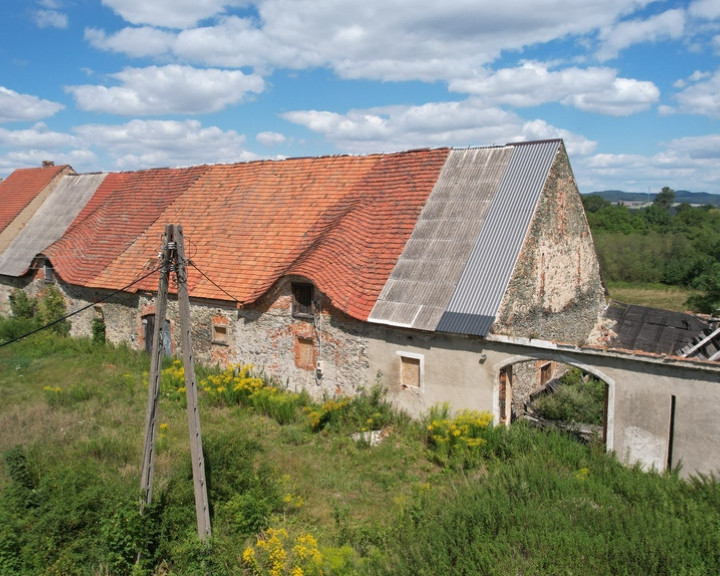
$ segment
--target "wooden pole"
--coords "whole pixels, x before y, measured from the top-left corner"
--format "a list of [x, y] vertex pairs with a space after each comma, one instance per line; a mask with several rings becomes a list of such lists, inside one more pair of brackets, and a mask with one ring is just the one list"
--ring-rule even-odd
[[179, 314], [182, 333], [182, 344], [189, 430], [194, 488], [198, 535], [202, 541], [211, 536], [211, 532], [205, 470], [198, 405], [198, 397], [193, 358], [189, 298], [187, 283], [187, 274], [182, 229], [179, 225], [174, 227], [174, 234], [177, 250], [176, 272], [177, 276]]
[[141, 490], [141, 498], [140, 511], [151, 502], [157, 426], [160, 386], [160, 379], [163, 351], [163, 334], [166, 315], [170, 266], [172, 251], [169, 246], [172, 232], [171, 226], [167, 225], [165, 229], [164, 243], [161, 255], [162, 265], [160, 272], [153, 337], [146, 418], [142, 469], [140, 486]]

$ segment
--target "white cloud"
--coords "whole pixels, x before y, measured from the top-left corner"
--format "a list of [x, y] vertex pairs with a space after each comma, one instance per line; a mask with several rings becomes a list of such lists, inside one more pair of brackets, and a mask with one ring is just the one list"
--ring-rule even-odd
[[664, 144], [661, 152], [651, 156], [645, 156], [637, 154], [599, 154], [574, 161], [574, 168], [583, 192], [612, 188], [633, 191], [659, 190], [664, 186], [669, 186], [674, 189], [686, 189], [694, 191], [716, 191], [720, 185], [720, 134], [709, 135], [676, 139]]
[[67, 14], [54, 10], [43, 10], [35, 10], [32, 15], [36, 25], [41, 28], [54, 28], [63, 29], [67, 28], [69, 23]]
[[720, 18], [720, 3], [716, 0], [695, 0], [690, 5], [688, 11], [693, 16], [710, 20], [716, 19]]
[[430, 103], [419, 106], [400, 106], [350, 111], [345, 114], [314, 110], [293, 111], [282, 115], [286, 120], [304, 126], [310, 130], [321, 134], [343, 151], [362, 153], [401, 150], [421, 147], [482, 145], [550, 138], [564, 138], [572, 153], [590, 153], [595, 144], [582, 136], [558, 129], [541, 121], [528, 122], [513, 113], [498, 108], [485, 106], [480, 100], [472, 98], [466, 101]]
[[44, 123], [38, 123], [28, 129], [18, 130], [10, 130], [0, 129], [0, 147], [28, 148], [33, 149], [42, 148], [48, 150], [53, 150], [75, 145], [76, 143], [75, 138], [69, 134], [51, 131]]
[[550, 102], [557, 102], [586, 111], [616, 116], [623, 116], [647, 109], [659, 99], [659, 89], [651, 82], [617, 77], [616, 71], [609, 68], [568, 68], [555, 71], [550, 69], [546, 64], [537, 62], [526, 62], [517, 67], [502, 69], [491, 73], [479, 74], [473, 79], [462, 79], [449, 82], [450, 90], [468, 93], [482, 97], [485, 103], [504, 104], [516, 107], [535, 106]]
[[237, 162], [255, 159], [257, 157], [245, 149], [245, 137], [232, 130], [224, 131], [216, 127], [203, 128], [200, 122], [194, 120], [178, 121], [149, 121], [133, 120], [124, 124], [118, 125], [91, 124], [78, 127], [74, 130], [88, 148], [97, 148], [110, 157], [115, 168], [133, 170], [144, 167], [167, 166], [171, 167], [192, 165]]
[[7, 88], [0, 86], [0, 122], [23, 121], [34, 121], [49, 117], [53, 115], [65, 107], [61, 104], [41, 99], [35, 96], [24, 94], [20, 94]]
[[[156, 41], [174, 56], [204, 66], [233, 67], [253, 66], [260, 70], [282, 67], [296, 69], [320, 66], [331, 68], [341, 77], [389, 80], [446, 80], [471, 76], [473, 70], [496, 59], [501, 53], [570, 36], [584, 37], [601, 27], [610, 27], [621, 16], [646, 4], [652, 0], [587, 0], [569, 3], [564, 0], [536, 0], [529, 11], [526, 0], [507, 0], [503, 3], [462, 0], [418, 0], [411, 5], [405, 0], [257, 0], [251, 4], [257, 11], [257, 16], [223, 11], [223, 7], [245, 3], [219, 0], [183, 0], [177, 7], [174, 0], [104, 0], [128, 21], [137, 24], [189, 27], [178, 32], [173, 43], [166, 37]], [[138, 33], [127, 30], [111, 35], [94, 31], [93, 41], [96, 46], [133, 55], [139, 53], [138, 44], [132, 40]], [[190, 27], [201, 16], [214, 19], [198, 27]], [[148, 47], [142, 54], [151, 55]]]
[[102, 4], [109, 7], [128, 22], [139, 25], [146, 24], [169, 28], [183, 28], [191, 26], [202, 20], [212, 17], [223, 11], [225, 7], [242, 6], [249, 3], [243, 0], [109, 0], [102, 0]]
[[712, 118], [720, 118], [720, 77], [720, 68], [713, 74], [696, 71], [689, 79], [676, 83], [682, 90], [674, 97], [677, 102], [677, 107], [663, 106], [660, 110], [662, 114], [680, 113], [702, 115]]
[[98, 49], [125, 54], [132, 57], [139, 57], [148, 56], [159, 57], [168, 52], [174, 42], [175, 36], [171, 33], [150, 27], [140, 27], [136, 28], [125, 28], [110, 37], [102, 30], [95, 28], [86, 28], [84, 38], [94, 47]]
[[276, 146], [282, 144], [286, 141], [286, 137], [282, 134], [276, 132], [266, 131], [256, 134], [256, 140], [261, 144], [267, 147], [271, 147]]
[[182, 113], [191, 114], [215, 112], [242, 101], [249, 93], [261, 93], [264, 89], [264, 80], [256, 74], [246, 75], [241, 72], [213, 69], [201, 70], [185, 66], [169, 65], [163, 67], [129, 68], [112, 76], [123, 84], [118, 87], [110, 87], [93, 85], [71, 86], [65, 89], [74, 96], [79, 108], [88, 111], [128, 115], [141, 115]]
[[633, 45], [641, 43], [651, 43], [668, 38], [677, 39], [682, 37], [685, 29], [685, 12], [681, 9], [675, 9], [641, 20], [624, 21], [614, 26], [605, 27], [601, 34], [602, 45], [596, 56], [602, 61], [614, 58], [623, 50]]

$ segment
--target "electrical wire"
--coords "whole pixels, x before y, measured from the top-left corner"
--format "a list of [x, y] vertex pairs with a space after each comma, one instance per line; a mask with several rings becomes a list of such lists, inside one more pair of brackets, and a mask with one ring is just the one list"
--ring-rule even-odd
[[225, 290], [215, 282], [201, 270], [197, 266], [192, 260], [186, 258], [186, 265], [190, 265], [196, 270], [207, 280], [214, 286], [221, 291], [230, 298], [234, 302], [239, 303], [243, 303], [231, 294]]
[[87, 305], [66, 315], [40, 327], [20, 336], [6, 342], [0, 343], [0, 348], [8, 345], [30, 336], [41, 331], [48, 329], [53, 326], [96, 305], [109, 299], [117, 294], [125, 291], [132, 286], [150, 276], [162, 268], [165, 263], [162, 263], [146, 274], [138, 278], [129, 284], [122, 288], [113, 292], [97, 301]]

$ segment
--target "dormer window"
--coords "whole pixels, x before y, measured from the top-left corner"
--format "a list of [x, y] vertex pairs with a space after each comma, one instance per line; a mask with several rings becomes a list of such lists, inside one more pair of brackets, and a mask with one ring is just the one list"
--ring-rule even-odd
[[51, 284], [55, 282], [55, 278], [54, 269], [52, 265], [49, 260], [45, 260], [43, 269], [44, 275], [44, 279], [45, 283]]
[[314, 285], [307, 283], [291, 283], [292, 297], [292, 316], [299, 318], [314, 318], [315, 311], [314, 302]]

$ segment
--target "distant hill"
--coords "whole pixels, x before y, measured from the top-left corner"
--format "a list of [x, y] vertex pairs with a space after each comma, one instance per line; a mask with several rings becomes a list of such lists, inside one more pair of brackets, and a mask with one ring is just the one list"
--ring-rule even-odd
[[[613, 203], [622, 202], [628, 204], [634, 204], [651, 203], [657, 194], [647, 193], [626, 192], [618, 190], [606, 190], [604, 191], [597, 191], [587, 194], [588, 196], [595, 195], [599, 196]], [[711, 205], [720, 207], [720, 195], [703, 192], [692, 192], [684, 190], [675, 190], [675, 203], [681, 203], [685, 202], [692, 205]]]

